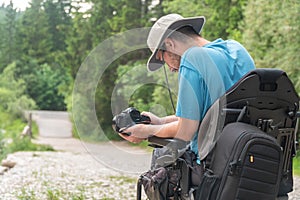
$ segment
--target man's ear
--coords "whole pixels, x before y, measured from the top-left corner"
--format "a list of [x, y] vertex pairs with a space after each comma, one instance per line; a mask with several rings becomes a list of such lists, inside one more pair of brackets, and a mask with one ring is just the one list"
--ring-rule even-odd
[[173, 40], [170, 38], [166, 38], [165, 41], [165, 45], [167, 50], [174, 53], [175, 48], [175, 44], [174, 40]]

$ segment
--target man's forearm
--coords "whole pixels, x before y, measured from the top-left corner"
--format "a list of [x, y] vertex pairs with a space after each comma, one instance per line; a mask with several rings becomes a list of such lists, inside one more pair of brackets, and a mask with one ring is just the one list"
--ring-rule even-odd
[[178, 117], [177, 117], [174, 115], [169, 115], [171, 116], [162, 117], [161, 120], [161, 124], [165, 124], [173, 122], [178, 121]]
[[175, 137], [176, 133], [177, 133], [178, 121], [174, 121], [172, 122], [160, 125], [146, 125], [143, 127], [149, 130], [147, 130], [150, 134], [150, 136], [155, 136], [165, 138], [171, 138]]

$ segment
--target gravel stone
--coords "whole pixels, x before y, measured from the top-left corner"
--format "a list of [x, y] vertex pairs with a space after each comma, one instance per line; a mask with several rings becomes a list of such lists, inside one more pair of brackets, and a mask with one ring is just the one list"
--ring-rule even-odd
[[[9, 160], [16, 162], [16, 166], [0, 175], [0, 194], [1, 200], [43, 200], [48, 199], [67, 200], [71, 199], [76, 200], [132, 200], [136, 199], [136, 183], [138, 176], [135, 175], [125, 174], [110, 169], [98, 162], [88, 154], [84, 154], [68, 152], [17, 152], [8, 156]], [[300, 178], [295, 175], [294, 184], [294, 191], [289, 194], [289, 200], [296, 200], [300, 199]], [[142, 199], [146, 199], [144, 192]]]
[[76, 154], [68, 152], [17, 152], [8, 156], [8, 159], [17, 163], [15, 167], [9, 170], [0, 176], [0, 197], [5, 200], [26, 199], [36, 199], [40, 200], [49, 199], [96, 199], [109, 199], [111, 200], [136, 199], [136, 176], [130, 176], [113, 171], [105, 167], [95, 160], [90, 156], [86, 154]]

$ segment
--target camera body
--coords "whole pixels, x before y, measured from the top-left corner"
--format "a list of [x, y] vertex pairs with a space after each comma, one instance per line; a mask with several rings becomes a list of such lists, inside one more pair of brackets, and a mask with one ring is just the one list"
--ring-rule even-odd
[[130, 107], [126, 109], [119, 114], [113, 117], [112, 124], [113, 129], [117, 132], [119, 133], [123, 133], [123, 129], [124, 130], [127, 128], [136, 124], [150, 124], [151, 122], [150, 118], [147, 116], [139, 114], [141, 113], [137, 109], [133, 107]]

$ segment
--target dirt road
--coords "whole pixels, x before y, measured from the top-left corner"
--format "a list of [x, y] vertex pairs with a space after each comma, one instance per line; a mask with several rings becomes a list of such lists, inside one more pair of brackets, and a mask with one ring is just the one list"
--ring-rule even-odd
[[67, 151], [75, 153], [83, 153], [94, 158], [98, 162], [110, 169], [124, 173], [135, 174], [137, 175], [149, 169], [151, 155], [150, 151], [133, 146], [124, 141], [120, 142], [89, 143], [76, 139], [72, 138], [72, 125], [70, 122], [68, 114], [65, 112], [41, 111], [34, 111], [32, 117], [36, 122], [39, 128], [39, 136], [36, 141], [37, 143], [48, 144], [54, 147], [54, 149], [61, 151]]

